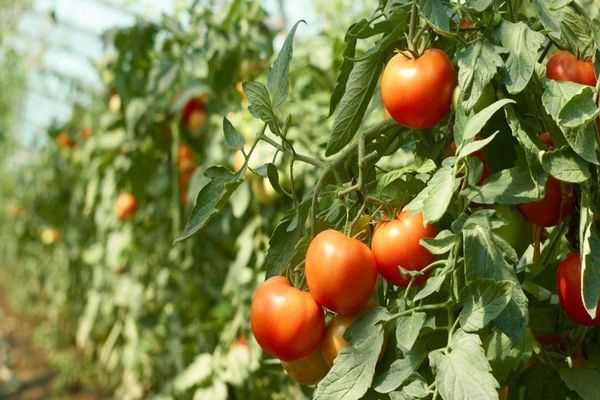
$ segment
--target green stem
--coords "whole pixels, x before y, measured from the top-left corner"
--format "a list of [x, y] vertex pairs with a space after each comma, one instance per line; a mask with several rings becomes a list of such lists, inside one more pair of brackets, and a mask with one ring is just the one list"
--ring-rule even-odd
[[[307, 156], [295, 153], [293, 153], [292, 156], [294, 160], [306, 163], [314, 166], [320, 168], [324, 166], [325, 164], [323, 161]], [[274, 147], [280, 152], [290, 154], [289, 152], [286, 152], [285, 148], [274, 140], [263, 134], [262, 133], [258, 139], [268, 143]]]
[[387, 321], [391, 320], [396, 319], [403, 316], [411, 314], [415, 312], [428, 311], [437, 310], [447, 308], [451, 301], [447, 301], [443, 303], [429, 304], [412, 308], [395, 314], [392, 314]]
[[415, 33], [417, 25], [418, 19], [418, 13], [417, 0], [413, 0], [412, 3], [411, 13], [410, 20], [409, 32], [408, 39], [409, 37], [408, 44], [409, 48], [413, 53], [416, 52], [415, 43]]
[[172, 184], [173, 197], [172, 201], [173, 221], [172, 220], [173, 237], [178, 237], [181, 231], [181, 217], [180, 200], [179, 177], [179, 172], [177, 167], [178, 157], [178, 151], [180, 142], [179, 137], [179, 129], [178, 124], [174, 122], [171, 124], [172, 142], [171, 154], [174, 174], [175, 174], [175, 179], [173, 179]]

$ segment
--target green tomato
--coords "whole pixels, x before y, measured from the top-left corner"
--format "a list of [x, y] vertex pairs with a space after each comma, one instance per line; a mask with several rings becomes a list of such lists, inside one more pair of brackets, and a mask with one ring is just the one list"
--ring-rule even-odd
[[[496, 97], [493, 85], [490, 83], [485, 86], [478, 100], [474, 106], [473, 110], [476, 114], [482, 110], [496, 101]], [[457, 108], [461, 95], [461, 90], [459, 86], [456, 86], [453, 92], [452, 103], [453, 111], [456, 112]]]
[[522, 255], [532, 241], [532, 226], [518, 210], [509, 206], [503, 205], [495, 205], [490, 207], [495, 210], [498, 216], [508, 224], [496, 229], [495, 228], [495, 233], [505, 239], [515, 250], [518, 256]]

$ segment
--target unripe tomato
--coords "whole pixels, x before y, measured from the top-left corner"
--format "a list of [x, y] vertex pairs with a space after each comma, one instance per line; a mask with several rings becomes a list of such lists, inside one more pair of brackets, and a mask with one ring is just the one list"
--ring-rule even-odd
[[[336, 314], [331, 320], [327, 326], [325, 332], [321, 346], [321, 352], [326, 364], [330, 367], [333, 365], [335, 359], [341, 350], [343, 348], [348, 344], [344, 336], [346, 330], [358, 319], [367, 312], [377, 306], [374, 302], [369, 302], [367, 306], [362, 310], [354, 314], [346, 315]], [[379, 357], [379, 358], [380, 360], [383, 355], [383, 347]]]
[[[431, 224], [424, 225], [422, 212], [412, 213], [404, 210], [395, 220], [381, 222], [377, 225], [373, 234], [371, 246], [379, 272], [391, 284], [404, 287], [410, 283], [410, 276], [403, 277], [400, 273], [399, 266], [410, 271], [420, 271], [434, 261], [434, 256], [419, 243], [422, 238], [433, 238], [436, 234], [436, 228]], [[415, 279], [413, 285], [417, 286], [425, 282], [428, 276], [424, 275]]]
[[368, 302], [375, 289], [377, 274], [374, 257], [368, 246], [356, 239], [347, 236], [340, 232], [330, 229], [320, 233], [310, 242], [305, 261], [305, 272], [307, 284], [311, 294], [318, 303], [331, 310], [341, 314], [352, 314], [362, 309]]
[[[569, 318], [573, 321], [579, 324], [588, 326], [592, 325], [596, 325], [600, 323], [600, 313], [598, 313], [595, 319], [591, 319], [584, 306], [581, 291], [581, 265], [579, 253], [572, 253], [559, 264], [556, 275], [556, 283], [557, 291], [561, 306]], [[600, 300], [598, 305], [600, 308]]]
[[383, 73], [381, 86], [382, 98], [385, 107], [397, 122], [409, 128], [420, 129], [430, 128], [441, 122], [446, 115], [451, 103], [453, 90], [456, 85], [455, 74], [451, 61], [445, 53], [438, 49], [427, 49], [419, 58], [411, 59], [400, 53], [396, 54], [387, 64]]
[[549, 60], [546, 67], [546, 75], [548, 79], [563, 81], [570, 81], [584, 85], [595, 86], [596, 84], [596, 80], [593, 65], [590, 61], [584, 61], [580, 60], [573, 54], [567, 51], [558, 51]]
[[177, 166], [178, 172], [182, 175], [191, 175], [195, 169], [196, 165], [195, 156], [192, 150], [188, 147], [184, 145], [180, 145], [178, 149], [178, 155]]
[[519, 211], [509, 206], [503, 205], [494, 205], [490, 207], [495, 210], [498, 216], [502, 219], [507, 222], [507, 224], [495, 229], [495, 233], [496, 233], [507, 241], [515, 250], [518, 255], [522, 255], [532, 241], [533, 235], [533, 230], [531, 225], [523, 216]]
[[134, 216], [137, 208], [136, 198], [131, 194], [127, 193], [123, 193], [119, 195], [119, 196], [115, 204], [114, 209], [118, 219], [122, 222], [125, 222], [130, 219]]
[[322, 308], [308, 292], [302, 291], [291, 286], [287, 278], [281, 276], [277, 276], [268, 279], [259, 286], [252, 301], [250, 318], [253, 333], [258, 342], [266, 352], [284, 361], [295, 361], [308, 356], [318, 348], [322, 340], [325, 327], [324, 312]]
[[572, 184], [562, 182], [549, 175], [545, 188], [545, 194], [542, 200], [527, 203], [519, 204], [518, 207], [528, 220], [534, 224], [544, 227], [550, 227], [556, 225], [561, 221], [570, 213], [575, 201]]
[[282, 361], [281, 364], [291, 379], [298, 383], [306, 385], [314, 385], [320, 382], [321, 379], [326, 376], [330, 369], [325, 362], [321, 353], [320, 349], [317, 349], [308, 356], [299, 360], [290, 362]]
[[[476, 114], [496, 101], [496, 96], [493, 85], [490, 83], [485, 86], [479, 98], [473, 107], [473, 110]], [[456, 112], [461, 96], [461, 90], [459, 86], [456, 86], [453, 92], [452, 99], [452, 107], [454, 112]]]
[[60, 239], [60, 233], [57, 229], [53, 228], [43, 228], [40, 234], [40, 238], [43, 244], [47, 245], [51, 245], [57, 243]]
[[204, 102], [204, 98], [199, 97], [197, 98], [193, 98], [187, 102], [182, 113], [182, 121], [190, 132], [196, 132], [202, 128], [205, 125], [207, 117], [206, 114], [206, 107]]

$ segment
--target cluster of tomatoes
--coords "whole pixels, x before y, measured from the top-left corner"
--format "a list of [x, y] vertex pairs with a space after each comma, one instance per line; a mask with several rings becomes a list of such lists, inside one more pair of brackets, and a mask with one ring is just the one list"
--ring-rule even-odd
[[[303, 291], [292, 286], [286, 277], [278, 276], [266, 280], [257, 290], [251, 306], [251, 324], [254, 335], [265, 351], [281, 360], [284, 367], [292, 379], [304, 384], [315, 384], [328, 372], [339, 352], [347, 343], [344, 337], [345, 330], [364, 313], [377, 305], [371, 300], [375, 290], [378, 272], [392, 285], [404, 287], [411, 281], [410, 272], [401, 275], [400, 267], [417, 275], [435, 259], [420, 243], [421, 239], [436, 236], [435, 228], [429, 224], [423, 224], [423, 214], [404, 211], [396, 219], [378, 223], [371, 239], [371, 248], [360, 241], [335, 230], [327, 230], [320, 233], [311, 241], [305, 258], [305, 274], [308, 291]], [[324, 308], [336, 313], [326, 326]], [[427, 273], [416, 277], [412, 285], [419, 285], [425, 281]]]

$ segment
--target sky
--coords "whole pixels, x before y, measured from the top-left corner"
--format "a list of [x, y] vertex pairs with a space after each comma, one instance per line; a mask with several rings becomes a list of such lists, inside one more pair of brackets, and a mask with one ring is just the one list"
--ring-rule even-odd
[[[20, 141], [25, 147], [30, 147], [46, 140], [45, 130], [54, 120], [65, 121], [69, 118], [72, 104], [79, 99], [85, 101], [85, 95], [76, 94], [71, 89], [73, 82], [82, 87], [92, 89], [86, 92], [90, 93], [101, 88], [101, 82], [93, 66], [93, 61], [99, 59], [105, 51], [100, 38], [103, 32], [116, 26], [129, 26], [139, 17], [157, 21], [162, 13], [173, 13], [175, 8], [187, 0], [32, 0], [32, 9], [21, 18], [18, 25], [19, 33], [15, 46], [27, 54], [27, 88], [19, 124], [16, 131], [20, 133]], [[311, 0], [285, 1], [286, 14], [298, 19], [315, 20]], [[264, 7], [273, 15], [278, 16], [277, 0], [262, 0]], [[296, 22], [288, 19], [288, 23]]]

